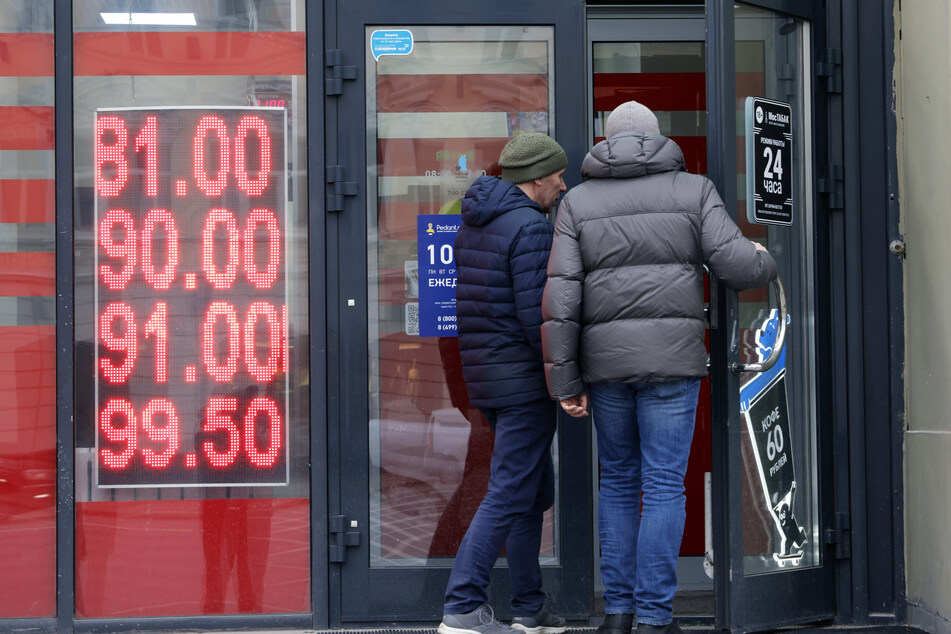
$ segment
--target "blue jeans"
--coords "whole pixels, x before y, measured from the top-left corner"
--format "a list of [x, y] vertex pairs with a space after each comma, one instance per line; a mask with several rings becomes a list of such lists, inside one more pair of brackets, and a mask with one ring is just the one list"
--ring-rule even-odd
[[511, 605], [513, 616], [534, 616], [544, 603], [539, 555], [541, 541], [543, 514], [554, 503], [554, 473], [550, 447], [556, 428], [556, 404], [548, 398], [516, 406], [494, 409], [480, 409], [493, 427], [495, 435], [488, 489], [461, 543], [455, 559], [445, 596], [444, 615], [470, 612], [488, 601], [487, 591], [491, 570], [505, 545], [512, 591]]
[[700, 379], [684, 379], [669, 382], [607, 383], [589, 386], [588, 394], [595, 426], [601, 471], [598, 518], [605, 611], [609, 614], [636, 613], [637, 621], [653, 625], [665, 625], [673, 621], [672, 601], [678, 585], [676, 570], [685, 519], [684, 481], [693, 434]]

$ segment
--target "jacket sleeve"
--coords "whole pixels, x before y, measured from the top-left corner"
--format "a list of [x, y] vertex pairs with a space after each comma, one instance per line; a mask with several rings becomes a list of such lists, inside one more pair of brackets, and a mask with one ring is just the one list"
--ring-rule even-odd
[[538, 359], [542, 360], [541, 337], [540, 328], [542, 323], [541, 308], [542, 294], [546, 279], [546, 269], [552, 242], [552, 225], [546, 219], [524, 225], [519, 231], [510, 248], [510, 267], [512, 278], [516, 315], [521, 324], [526, 338], [538, 355]]
[[763, 286], [777, 276], [777, 267], [774, 259], [768, 252], [757, 250], [751, 242], [743, 236], [737, 226], [727, 213], [723, 203], [711, 181], [705, 179], [701, 202], [701, 248], [703, 261], [708, 264], [712, 272], [727, 286], [736, 290], [743, 290]]
[[583, 292], [585, 274], [579, 238], [572, 215], [569, 197], [565, 196], [559, 208], [555, 226], [552, 250], [548, 266], [548, 278], [542, 302], [542, 313], [545, 321], [542, 327], [542, 338], [544, 353], [546, 378], [551, 396], [559, 400], [583, 394], [586, 390], [581, 377], [579, 357]]

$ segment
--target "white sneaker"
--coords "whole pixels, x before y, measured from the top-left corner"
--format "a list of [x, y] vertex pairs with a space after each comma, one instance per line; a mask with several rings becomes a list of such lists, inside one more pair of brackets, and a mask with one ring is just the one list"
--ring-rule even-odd
[[495, 618], [494, 611], [488, 604], [484, 604], [472, 612], [460, 614], [446, 614], [437, 629], [438, 634], [517, 634], [514, 629]]
[[512, 628], [528, 634], [562, 634], [566, 629], [566, 623], [565, 619], [552, 613], [544, 606], [532, 617], [513, 617]]

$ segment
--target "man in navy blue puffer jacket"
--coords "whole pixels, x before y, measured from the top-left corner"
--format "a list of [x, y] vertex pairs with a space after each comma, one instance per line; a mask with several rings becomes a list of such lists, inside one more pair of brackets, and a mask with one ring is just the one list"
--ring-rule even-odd
[[[545, 134], [525, 133], [509, 141], [499, 158], [503, 178], [481, 177], [469, 188], [462, 203], [462, 224], [455, 239], [457, 319], [463, 373], [471, 403], [480, 409], [492, 426], [495, 436], [488, 490], [460, 545], [448, 585], [439, 634], [512, 634], [513, 628], [531, 634], [559, 634], [565, 630], [565, 620], [546, 610], [539, 561], [543, 514], [554, 502], [554, 477], [550, 447], [556, 424], [556, 407], [546, 388], [541, 342], [541, 302], [554, 227], [543, 214], [552, 208], [566, 188], [562, 177], [568, 160], [562, 147]], [[486, 599], [491, 570], [505, 545], [512, 588], [512, 628], [498, 622]]]

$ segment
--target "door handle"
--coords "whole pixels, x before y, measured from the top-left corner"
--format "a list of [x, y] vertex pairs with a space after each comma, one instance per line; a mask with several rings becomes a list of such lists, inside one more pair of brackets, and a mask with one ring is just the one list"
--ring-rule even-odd
[[751, 372], [764, 372], [773, 367], [779, 359], [783, 348], [784, 342], [787, 318], [787, 309], [785, 292], [781, 277], [778, 275], [771, 283], [779, 304], [778, 329], [775, 342], [768, 358], [758, 363], [733, 363], [731, 370], [736, 374]]

